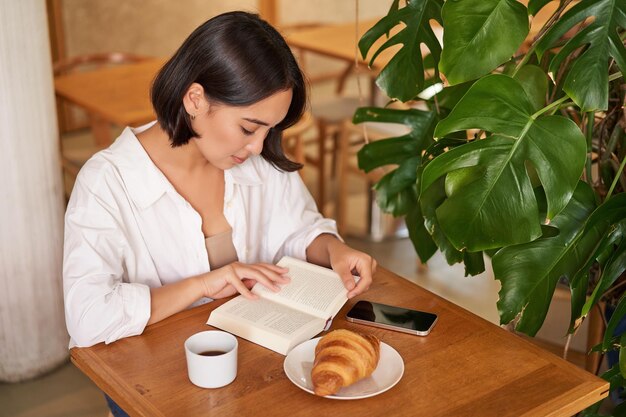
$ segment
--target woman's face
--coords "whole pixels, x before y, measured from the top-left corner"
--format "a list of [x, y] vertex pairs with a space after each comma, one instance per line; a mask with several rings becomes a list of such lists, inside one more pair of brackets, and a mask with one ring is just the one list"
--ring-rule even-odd
[[192, 122], [193, 129], [199, 134], [199, 138], [194, 138], [189, 142], [194, 144], [208, 162], [221, 169], [228, 169], [243, 162], [251, 155], [257, 155], [261, 153], [264, 141], [270, 129], [274, 127], [284, 119], [289, 109], [292, 98], [292, 90], [288, 89], [274, 94], [249, 106], [239, 107], [220, 104], [207, 104], [208, 109], [200, 106], [195, 118]]

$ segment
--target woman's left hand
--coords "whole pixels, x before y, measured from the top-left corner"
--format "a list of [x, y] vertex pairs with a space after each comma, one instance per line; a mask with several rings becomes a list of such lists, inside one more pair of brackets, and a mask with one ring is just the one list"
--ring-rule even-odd
[[[356, 250], [350, 247], [338, 240], [334, 239], [328, 243], [328, 252], [332, 269], [341, 277], [348, 292], [348, 298], [351, 298], [368, 290], [372, 282], [372, 277], [376, 270], [377, 266], [377, 261], [367, 254]], [[353, 275], [357, 275], [361, 278], [356, 284]]]

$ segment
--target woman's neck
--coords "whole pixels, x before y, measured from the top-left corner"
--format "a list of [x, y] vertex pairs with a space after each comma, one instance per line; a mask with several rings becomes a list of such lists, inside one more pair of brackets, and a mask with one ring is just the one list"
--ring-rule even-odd
[[183, 146], [172, 147], [168, 134], [163, 130], [158, 122], [151, 127], [136, 135], [138, 139], [154, 163], [159, 167], [191, 172], [201, 169], [205, 169], [213, 167], [191, 142]]

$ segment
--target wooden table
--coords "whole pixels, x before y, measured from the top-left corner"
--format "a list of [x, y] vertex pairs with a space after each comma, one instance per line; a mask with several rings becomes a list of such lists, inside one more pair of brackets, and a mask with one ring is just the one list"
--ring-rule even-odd
[[[291, 47], [337, 59], [349, 62], [354, 62], [358, 39], [377, 22], [377, 20], [367, 20], [359, 22], [358, 29], [358, 38], [356, 36], [354, 23], [327, 25], [295, 31], [288, 33], [285, 37], [287, 42]], [[385, 53], [378, 58], [382, 60], [382, 63], [386, 63], [390, 58], [389, 54]], [[358, 56], [360, 63], [366, 63], [361, 57], [360, 52]], [[382, 65], [376, 65], [382, 69]]]
[[110, 130], [110, 124], [121, 126], [137, 126], [155, 119], [149, 96], [150, 88], [153, 78], [164, 63], [163, 59], [155, 59], [143, 62], [96, 69], [84, 72], [77, 72], [59, 76], [55, 78], [55, 91], [57, 95], [83, 108], [88, 112], [96, 144], [101, 147], [108, 146], [112, 141]]
[[[355, 55], [361, 66], [367, 67], [370, 58], [378, 48], [385, 41], [386, 37], [378, 39], [368, 53], [368, 59], [364, 60], [357, 50], [358, 41], [371, 27], [375, 25], [378, 19], [359, 21], [357, 28], [353, 23], [327, 25], [294, 31], [285, 35], [286, 42], [295, 50], [300, 51], [302, 61], [304, 51], [344, 61], [347, 65], [338, 78], [337, 92], [341, 92], [349, 75], [354, 72]], [[400, 49], [402, 45], [395, 45], [380, 53], [371, 69], [366, 74], [369, 78], [369, 104], [374, 106], [378, 90], [375, 83], [376, 76], [393, 57], [396, 52]], [[393, 28], [392, 34], [396, 33], [399, 29]]]
[[[287, 43], [293, 48], [315, 53], [354, 64], [358, 40], [371, 28], [377, 23], [378, 19], [359, 21], [357, 28], [358, 36], [356, 36], [354, 23], [329, 25], [294, 31], [285, 35]], [[402, 45], [395, 45], [388, 48], [377, 57], [372, 68], [376, 74], [390, 61]], [[387, 36], [383, 36], [374, 43], [368, 54], [368, 60], [364, 60], [359, 51], [358, 56], [359, 63], [367, 65], [374, 52], [387, 40]], [[433, 30], [438, 37], [442, 36], [442, 28], [437, 24], [433, 23]], [[428, 49], [423, 43], [420, 47], [423, 56], [429, 53]], [[400, 29], [400, 24], [391, 30], [390, 36], [395, 35]]]
[[[405, 361], [405, 373], [400, 382], [390, 390], [375, 397], [352, 401], [340, 401], [317, 397], [303, 391], [289, 381], [283, 371], [284, 356], [240, 339], [238, 375], [234, 382], [223, 388], [210, 390], [198, 388], [188, 381], [183, 343], [191, 334], [212, 328], [205, 324], [210, 312], [225, 301], [218, 301], [182, 312], [146, 328], [144, 335], [123, 339], [109, 345], [100, 344], [89, 348], [72, 348], [71, 355], [72, 362], [132, 416], [242, 416], [261, 415], [284, 416], [424, 416], [469, 417], [570, 416], [607, 396], [609, 383], [429, 292], [381, 267], [370, 290], [365, 295], [349, 301], [334, 320], [333, 327], [371, 332], [398, 351]], [[344, 314], [360, 298], [434, 312], [439, 315], [439, 321], [429, 336], [421, 337], [348, 323]]]

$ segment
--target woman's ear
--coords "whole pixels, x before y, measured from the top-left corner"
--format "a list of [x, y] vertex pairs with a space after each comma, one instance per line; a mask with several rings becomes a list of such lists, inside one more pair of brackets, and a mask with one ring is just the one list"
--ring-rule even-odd
[[204, 92], [204, 88], [200, 84], [196, 83], [192, 83], [190, 87], [187, 90], [183, 98], [183, 104], [187, 113], [194, 119], [198, 115], [202, 113], [207, 113], [209, 109], [209, 103], [205, 96]]

